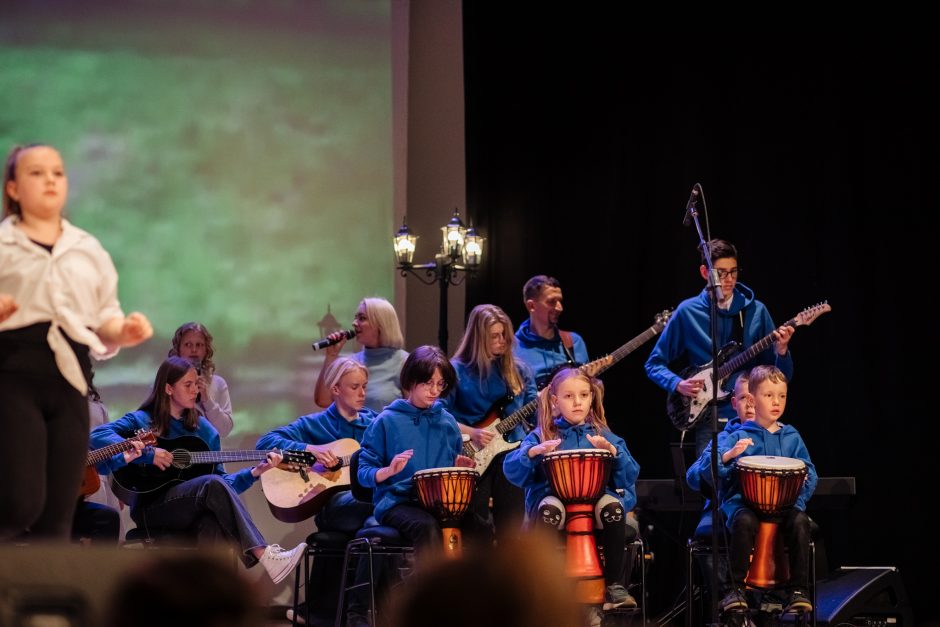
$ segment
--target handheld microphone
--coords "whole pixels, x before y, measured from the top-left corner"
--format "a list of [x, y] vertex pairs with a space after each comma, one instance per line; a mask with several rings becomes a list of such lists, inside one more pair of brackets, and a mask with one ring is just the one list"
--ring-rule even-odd
[[693, 212], [698, 199], [699, 193], [698, 189], [700, 184], [696, 183], [693, 188], [686, 206], [683, 222], [683, 226], [688, 226], [691, 224]]
[[344, 339], [351, 339], [356, 336], [356, 331], [353, 329], [349, 329], [341, 332], [341, 334], [335, 339], [326, 338], [312, 344], [313, 351], [319, 350], [335, 344]]

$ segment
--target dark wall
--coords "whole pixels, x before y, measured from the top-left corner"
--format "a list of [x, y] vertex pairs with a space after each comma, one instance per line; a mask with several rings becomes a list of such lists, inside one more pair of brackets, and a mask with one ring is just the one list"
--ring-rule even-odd
[[[509, 13], [496, 3], [464, 4], [469, 212], [488, 239], [484, 272], [469, 284], [468, 305], [491, 301], [504, 307], [517, 325], [524, 318], [520, 287], [532, 274], [547, 273], [561, 279], [566, 303], [563, 326], [583, 333], [593, 358], [614, 349], [649, 326], [654, 314], [700, 291], [695, 230], [682, 227], [683, 210], [693, 183], [703, 185], [712, 235], [734, 241], [740, 252], [741, 281], [754, 289], [778, 323], [827, 298], [833, 311], [797, 331], [792, 343], [795, 373], [785, 419], [798, 426], [822, 476], [854, 475], [859, 495], [847, 510], [814, 514], [825, 525], [831, 565], [898, 565], [911, 592], [919, 620], [935, 616], [924, 551], [937, 555], [923, 511], [931, 500], [937, 428], [925, 401], [932, 374], [913, 365], [933, 353], [931, 298], [938, 155], [934, 64], [940, 51], [935, 40], [801, 34], [751, 36], [640, 32], [623, 27], [630, 21], [593, 9], [538, 16]], [[606, 374], [608, 416], [642, 465], [641, 478], [672, 477], [669, 443], [679, 439], [663, 413], [664, 393], [647, 380], [642, 366], [652, 346], [645, 346]], [[681, 589], [681, 567], [663, 546], [658, 595], [670, 601]], [[679, 545], [692, 527], [689, 520], [658, 519], [663, 544]]]

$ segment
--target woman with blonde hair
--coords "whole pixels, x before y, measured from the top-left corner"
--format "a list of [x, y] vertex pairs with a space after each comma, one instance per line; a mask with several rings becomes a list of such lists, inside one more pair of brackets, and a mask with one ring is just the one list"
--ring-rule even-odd
[[[462, 433], [469, 436], [473, 447], [478, 450], [485, 448], [495, 438], [504, 438], [509, 442], [518, 442], [524, 438], [525, 432], [521, 423], [502, 436], [493, 428], [484, 428], [496, 418], [504, 418], [536, 398], [535, 382], [530, 370], [524, 363], [515, 359], [513, 351], [514, 338], [512, 321], [500, 307], [483, 303], [473, 308], [469, 314], [465, 332], [451, 362], [459, 378], [454, 390], [444, 401], [446, 409], [456, 418]], [[523, 492], [506, 479], [502, 469], [505, 452], [495, 457], [478, 482], [470, 509], [479, 519], [495, 528], [497, 539], [505, 540], [518, 533], [523, 509]], [[492, 498], [492, 513], [489, 505]]]
[[[364, 348], [351, 356], [369, 370], [369, 378], [365, 406], [378, 412], [394, 400], [403, 397], [399, 378], [401, 368], [409, 353], [403, 350], [404, 339], [394, 307], [385, 298], [363, 298], [359, 305], [353, 323], [357, 341]], [[346, 340], [345, 332], [339, 331], [326, 336], [338, 342], [327, 348], [323, 366], [316, 382], [314, 399], [317, 405], [327, 408], [332, 402], [330, 389], [325, 380], [326, 373], [333, 362], [338, 358]]]

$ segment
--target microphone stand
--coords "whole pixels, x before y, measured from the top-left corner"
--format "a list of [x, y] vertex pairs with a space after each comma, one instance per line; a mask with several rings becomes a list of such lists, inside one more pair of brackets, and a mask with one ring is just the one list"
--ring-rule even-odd
[[710, 408], [711, 445], [710, 466], [714, 495], [710, 503], [712, 528], [711, 537], [712, 568], [710, 575], [710, 597], [712, 613], [710, 626], [720, 627], [718, 601], [718, 583], [717, 570], [719, 566], [718, 551], [720, 517], [718, 506], [718, 455], [717, 451], [718, 419], [717, 399], [718, 395], [718, 324], [717, 303], [721, 294], [720, 283], [717, 277], [717, 273], [712, 264], [710, 249], [704, 237], [696, 207], [701, 188], [700, 184], [696, 183], [689, 201], [684, 222], [694, 221], [704, 259], [708, 272], [708, 281], [707, 285], [710, 297], [710, 328], [712, 355], [712, 391], [713, 397], [709, 404]]

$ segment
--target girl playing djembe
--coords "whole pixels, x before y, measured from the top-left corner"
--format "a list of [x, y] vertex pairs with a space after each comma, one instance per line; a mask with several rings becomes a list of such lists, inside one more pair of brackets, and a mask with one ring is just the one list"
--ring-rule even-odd
[[636, 503], [635, 485], [640, 466], [632, 457], [623, 439], [609, 431], [603, 407], [603, 390], [598, 382], [578, 369], [563, 369], [556, 374], [540, 396], [538, 419], [539, 426], [526, 437], [520, 447], [507, 456], [504, 462], [504, 472], [510, 481], [525, 489], [526, 518], [529, 524], [546, 525], [560, 529], [565, 527], [566, 510], [560, 499], [553, 494], [543, 463], [544, 458], [554, 451], [596, 449], [610, 454], [611, 471], [603, 492], [594, 505], [594, 528], [598, 531], [602, 546], [606, 547], [603, 574], [606, 585], [605, 608], [636, 606], [636, 602], [623, 586], [626, 576], [626, 562], [622, 547], [636, 537], [637, 530], [632, 522], [628, 522], [627, 514]]

